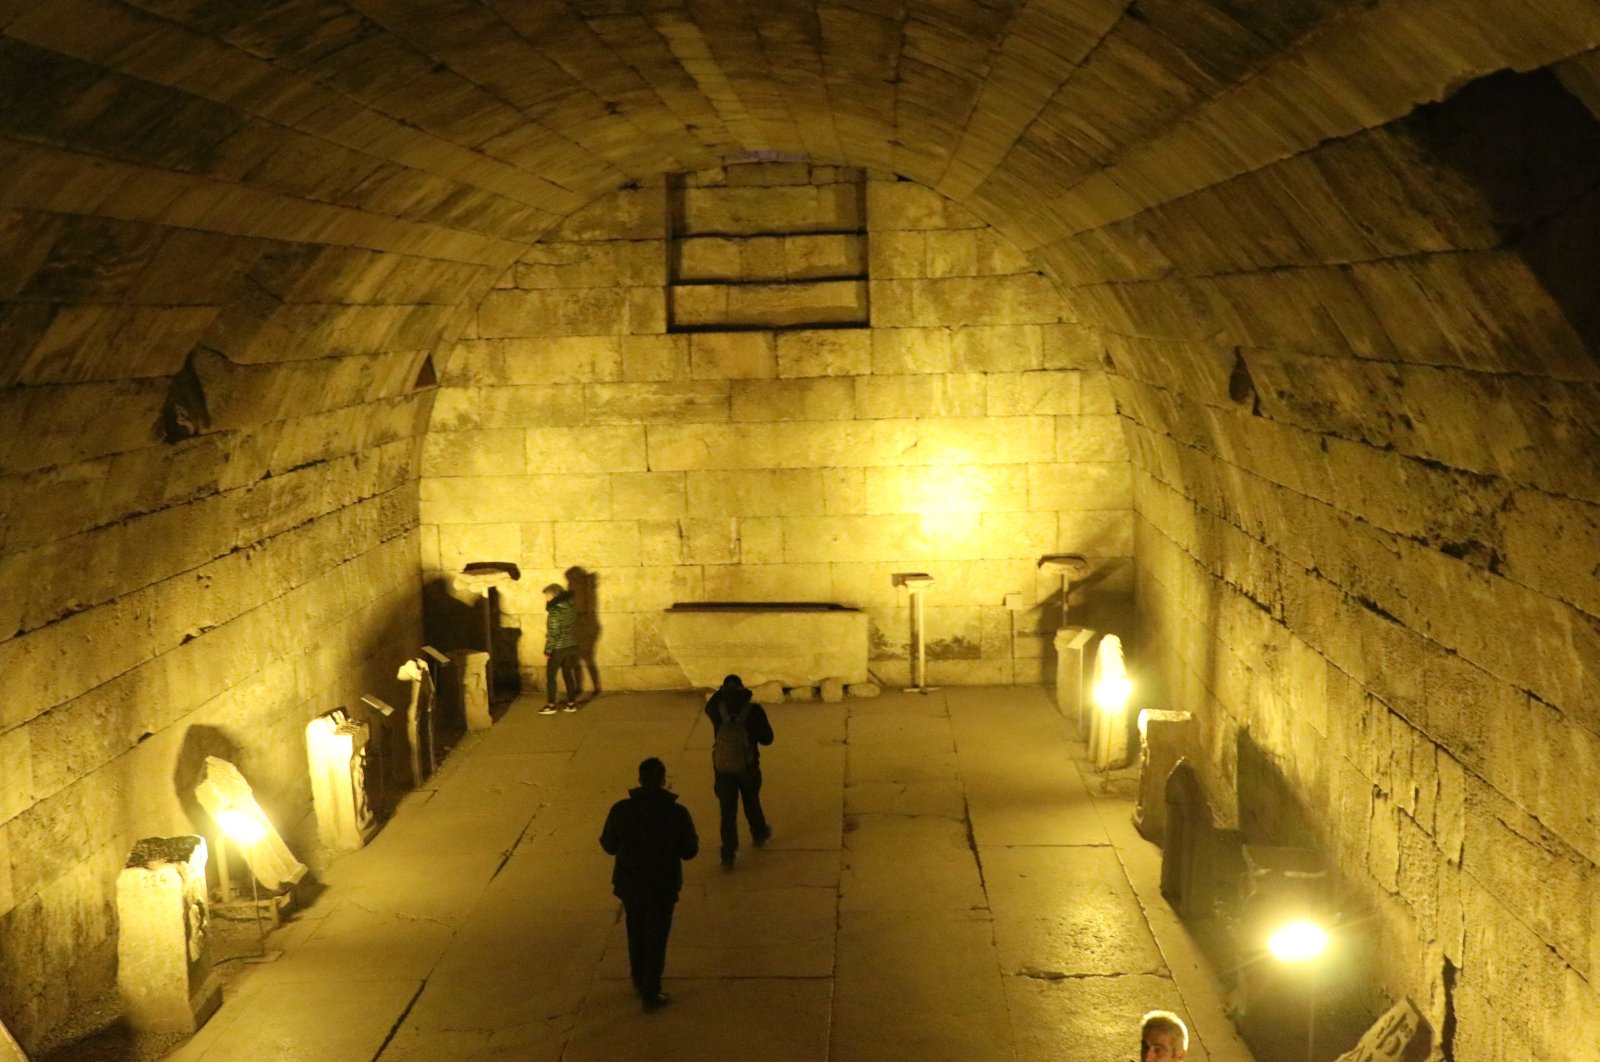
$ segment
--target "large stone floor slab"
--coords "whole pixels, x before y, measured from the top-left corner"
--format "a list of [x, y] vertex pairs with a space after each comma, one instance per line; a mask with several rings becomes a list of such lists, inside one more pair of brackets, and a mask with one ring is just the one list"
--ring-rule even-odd
[[[1188, 1014], [1196, 1030], [1191, 1060], [1250, 1062], [1223, 1013], [1222, 993], [1188, 936], [1158, 895], [1159, 852], [1132, 831], [1128, 800], [1101, 792], [1044, 689], [1006, 687], [769, 706], [777, 741], [763, 753], [764, 801], [775, 834], [760, 850], [745, 842], [732, 872], [719, 866], [708, 730], [697, 693], [603, 695], [572, 714], [538, 716], [538, 700], [524, 698], [489, 730], [468, 737], [424, 788], [408, 796], [372, 844], [331, 866], [317, 900], [270, 937], [284, 957], [241, 974], [216, 1017], [172, 1057], [182, 1060], [633, 1062], [737, 1058], [792, 1062], [1112, 1060], [1135, 1055], [1138, 1015], [1157, 1005]], [[670, 1006], [646, 1016], [631, 993], [619, 906], [609, 889], [611, 861], [597, 846], [605, 811], [634, 784], [638, 760], [652, 754], [667, 761], [671, 786], [695, 818], [704, 852], [687, 866], [666, 968]]]

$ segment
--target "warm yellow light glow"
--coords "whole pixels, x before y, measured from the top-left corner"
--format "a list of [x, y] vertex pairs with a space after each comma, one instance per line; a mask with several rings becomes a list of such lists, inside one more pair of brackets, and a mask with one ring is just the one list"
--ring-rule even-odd
[[1289, 962], [1309, 961], [1318, 957], [1325, 951], [1329, 939], [1326, 930], [1314, 922], [1306, 919], [1297, 919], [1280, 926], [1268, 939], [1268, 949], [1279, 960]]
[[1133, 683], [1126, 675], [1104, 677], [1097, 681], [1093, 688], [1093, 699], [1100, 708], [1109, 714], [1120, 712], [1126, 705], [1131, 696]]
[[248, 846], [257, 843], [266, 836], [267, 828], [259, 819], [235, 805], [230, 805], [217, 813], [215, 818], [225, 834], [239, 846]]

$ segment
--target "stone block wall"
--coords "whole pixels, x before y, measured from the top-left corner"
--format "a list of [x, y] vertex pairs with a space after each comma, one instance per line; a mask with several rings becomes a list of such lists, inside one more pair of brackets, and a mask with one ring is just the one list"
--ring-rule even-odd
[[[1040, 555], [1081, 551], [1094, 566], [1074, 600], [1074, 619], [1125, 631], [1131, 618], [1131, 465], [1096, 346], [1063, 316], [1060, 294], [1004, 238], [954, 204], [912, 182], [871, 176], [864, 197], [869, 276], [871, 327], [674, 332], [667, 329], [668, 193], [665, 179], [614, 194], [578, 212], [502, 278], [447, 361], [422, 457], [422, 562], [442, 607], [450, 572], [473, 560], [516, 561], [524, 577], [500, 597], [506, 623], [516, 628], [524, 677], [542, 686], [543, 586], [577, 567], [594, 577], [597, 665], [607, 688], [670, 688], [687, 684], [660, 637], [661, 610], [679, 600], [833, 600], [870, 611], [874, 671], [891, 684], [908, 682], [909, 598], [890, 584], [894, 571], [929, 570], [937, 581], [927, 600], [930, 680], [944, 683], [1035, 682], [1054, 672], [1048, 643], [1059, 620], [1059, 577], [1038, 573]], [[829, 166], [742, 165], [690, 178], [691, 206], [710, 228], [780, 227], [860, 190]], [[736, 255], [699, 238], [685, 244], [695, 267], [741, 282], [804, 273], [814, 254], [845, 256], [789, 236], [771, 248], [740, 240]], [[1021, 593], [1021, 611], [1004, 608], [1007, 593]], [[438, 638], [471, 638], [465, 623]]]
[[[1562, 268], [1546, 235], [1568, 228], [1593, 235], [1600, 125], [1561, 81], [1594, 69], [1593, 58], [1546, 73], [1497, 75], [1389, 125], [1283, 160], [1067, 242], [1051, 254], [1114, 240], [1145, 255], [1100, 259], [1105, 282], [1077, 289], [1101, 334], [1133, 452], [1141, 673], [1159, 686], [1161, 705], [1196, 712], [1210, 789], [1250, 840], [1318, 846], [1333, 861], [1377, 995], [1410, 995], [1451, 1038], [1447, 1058], [1497, 1060], [1552, 1058], [1600, 1034], [1594, 921], [1600, 889], [1600, 715], [1600, 387], [1600, 349], [1586, 333], [1597, 298], [1540, 279]], [[1336, 174], [1363, 192], [1301, 200]], [[1253, 232], [1229, 204], [1252, 201], [1264, 227]], [[1589, 269], [1589, 253], [1568, 247], [1570, 269]], [[1547, 151], [1563, 161], [1532, 167]]]

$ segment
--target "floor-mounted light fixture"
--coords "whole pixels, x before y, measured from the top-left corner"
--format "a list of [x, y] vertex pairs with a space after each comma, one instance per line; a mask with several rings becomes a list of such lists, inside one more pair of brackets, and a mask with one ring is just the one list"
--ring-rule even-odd
[[910, 573], [895, 573], [892, 577], [892, 585], [907, 588], [911, 597], [911, 609], [913, 625], [913, 652], [911, 660], [912, 679], [913, 683], [905, 692], [929, 693], [936, 689], [926, 685], [926, 644], [925, 632], [924, 593], [935, 581], [928, 573], [914, 572]]

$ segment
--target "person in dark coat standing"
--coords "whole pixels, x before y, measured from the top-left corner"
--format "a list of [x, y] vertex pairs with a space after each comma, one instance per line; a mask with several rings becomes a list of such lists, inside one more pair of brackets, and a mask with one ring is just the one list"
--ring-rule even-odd
[[666, 787], [666, 767], [659, 758], [650, 757], [639, 764], [639, 786], [611, 807], [599, 841], [604, 851], [616, 858], [612, 878], [613, 892], [624, 905], [632, 981], [647, 1013], [669, 1002], [660, 988], [674, 908], [682, 885], [682, 861], [696, 857], [699, 841], [690, 813]]
[[737, 812], [741, 798], [753, 845], [760, 847], [772, 835], [760, 802], [762, 782], [759, 747], [773, 743], [773, 732], [768, 717], [761, 705], [753, 702], [751, 692], [737, 675], [728, 675], [703, 708], [713, 727], [714, 791], [719, 802], [721, 857], [723, 867], [732, 869], [739, 844]]
[[558, 584], [551, 583], [544, 588], [543, 593], [546, 599], [547, 625], [544, 653], [547, 658], [547, 702], [540, 714], [548, 715], [557, 712], [557, 673], [561, 673], [568, 696], [563, 709], [568, 712], [576, 712], [580, 682], [579, 659], [580, 649], [576, 633], [576, 609], [573, 594]]

